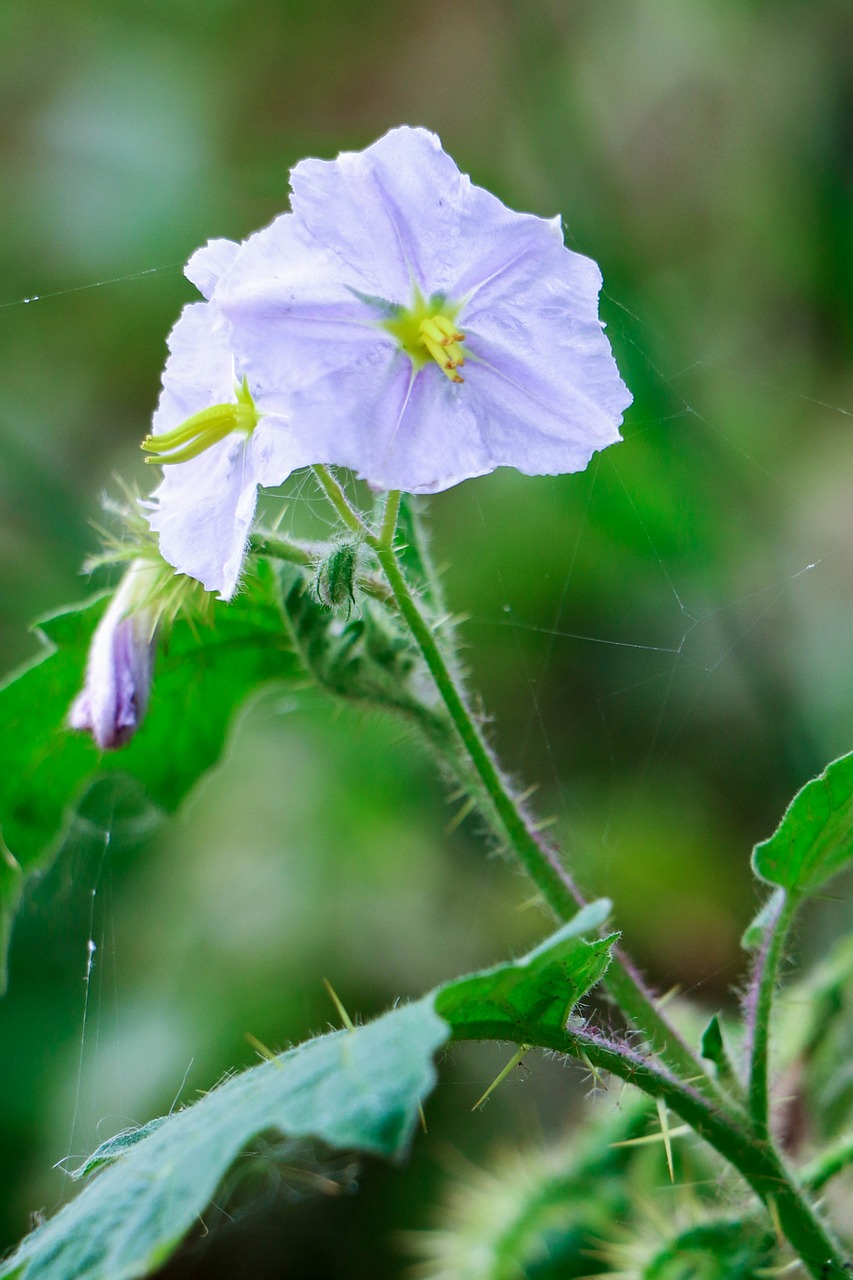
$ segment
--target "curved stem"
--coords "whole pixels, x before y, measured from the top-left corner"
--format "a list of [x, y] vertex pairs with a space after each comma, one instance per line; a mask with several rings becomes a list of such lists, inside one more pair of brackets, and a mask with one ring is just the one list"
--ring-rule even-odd
[[[373, 535], [350, 504], [336, 478], [322, 465], [312, 468], [324, 492], [348, 528], [363, 537], [374, 550], [387, 579], [398, 608], [420, 650], [492, 811], [493, 824], [514, 852], [559, 920], [569, 919], [585, 900], [552, 846], [543, 839], [502, 774], [433, 633], [406, 580], [393, 547], [393, 533], [399, 507], [399, 494], [388, 495], [380, 536]], [[704, 1094], [720, 1102], [719, 1092], [703, 1067], [661, 1011], [624, 954], [617, 949], [605, 980], [614, 1000], [668, 1066], [687, 1081], [695, 1081]]]
[[749, 1059], [748, 1109], [757, 1137], [764, 1139], [770, 1135], [769, 1059], [769, 1041], [772, 1004], [787, 937], [797, 906], [796, 896], [784, 892], [774, 917], [768, 922], [752, 981], [747, 1007], [747, 1012], [751, 1043]]
[[813, 1193], [817, 1193], [835, 1176], [853, 1163], [853, 1135], [848, 1135], [814, 1158], [802, 1171], [801, 1175], [803, 1184]]
[[[536, 1027], [535, 1045], [572, 1056], [589, 1066], [615, 1075], [653, 1097], [659, 1098], [740, 1172], [764, 1205], [771, 1206], [786, 1238], [816, 1280], [849, 1275], [840, 1246], [829, 1234], [771, 1143], [758, 1139], [729, 1114], [668, 1071], [630, 1047], [589, 1031], [563, 1031], [558, 1028]], [[454, 1040], [506, 1040], [507, 1024], [499, 1017], [454, 1027]]]
[[[537, 1042], [616, 1075], [652, 1096], [661, 1099], [738, 1170], [771, 1212], [815, 1280], [849, 1274], [838, 1245], [830, 1236], [784, 1164], [769, 1137], [748, 1129], [738, 1115], [724, 1105], [715, 1086], [623, 957], [615, 955], [605, 980], [616, 1000], [658, 1056], [659, 1062], [595, 1033], [555, 1029]], [[395, 521], [400, 495], [388, 495], [380, 536], [372, 533], [350, 505], [336, 480], [323, 467], [314, 467], [318, 480], [347, 527], [364, 538], [377, 556], [399, 610], [423, 656], [492, 813], [488, 815], [513, 850], [558, 918], [568, 919], [584, 901], [554, 849], [543, 840], [500, 769], [421, 609], [405, 578], [393, 546], [392, 510]], [[756, 1020], [752, 1059], [756, 1111], [766, 1111], [767, 1043], [773, 988], [791, 915], [784, 908], [773, 930], [757, 990], [756, 1008], [764, 1016]], [[458, 1039], [506, 1039], [506, 1026], [486, 1022], [466, 1025]]]
[[[381, 539], [368, 537], [386, 576], [399, 609], [420, 650], [493, 811], [497, 827], [530, 876], [557, 917], [566, 920], [585, 902], [554, 848], [543, 839], [515, 796], [507, 779], [503, 776], [445, 659], [443, 653], [404, 576], [392, 546], [383, 544]], [[716, 1087], [680, 1036], [656, 1006], [653, 998], [621, 953], [616, 952], [606, 980], [612, 995], [630, 1020], [647, 1038], [651, 1046], [678, 1074], [689, 1080], [697, 1080], [705, 1093], [718, 1100]]]
[[324, 465], [318, 464], [312, 467], [312, 471], [328, 499], [344, 523], [350, 531], [366, 538], [369, 536], [369, 531], [361, 517], [350, 504], [342, 487], [328, 469]]

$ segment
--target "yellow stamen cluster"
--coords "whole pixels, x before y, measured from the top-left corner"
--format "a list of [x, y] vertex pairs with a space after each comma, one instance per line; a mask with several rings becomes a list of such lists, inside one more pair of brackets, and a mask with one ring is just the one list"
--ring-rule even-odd
[[464, 354], [459, 344], [464, 341], [464, 334], [458, 332], [455, 325], [445, 316], [440, 313], [421, 320], [419, 327], [420, 341], [448, 378], [453, 382], [461, 383], [465, 380], [455, 371], [464, 365]]
[[243, 431], [248, 437], [260, 420], [244, 377], [242, 384], [235, 388], [237, 402], [214, 405], [193, 415], [172, 431], [146, 437], [141, 446], [150, 456], [145, 459], [146, 463], [169, 464], [185, 462], [197, 456], [235, 431]]
[[460, 344], [465, 340], [465, 335], [457, 329], [455, 319], [461, 307], [438, 293], [427, 299], [415, 288], [412, 302], [409, 307], [397, 307], [391, 316], [379, 322], [396, 340], [410, 358], [416, 372], [433, 360], [449, 380], [461, 384], [464, 380], [457, 371], [465, 364], [465, 354]]

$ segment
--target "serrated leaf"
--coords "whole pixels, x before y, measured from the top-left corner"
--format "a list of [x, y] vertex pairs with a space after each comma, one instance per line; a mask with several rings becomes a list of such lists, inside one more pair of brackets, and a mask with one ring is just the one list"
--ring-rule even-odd
[[751, 861], [756, 874], [766, 881], [801, 895], [814, 894], [832, 877], [844, 869], [853, 859], [853, 752], [833, 762], [816, 778], [805, 785], [792, 800], [773, 836], [755, 847]]
[[610, 902], [601, 901], [590, 904], [539, 947], [521, 959], [445, 985], [436, 994], [436, 1009], [463, 1038], [507, 1039], [519, 1044], [537, 1044], [540, 1031], [553, 1032], [564, 1029], [572, 1008], [605, 974], [617, 934], [588, 941], [582, 935], [598, 928], [610, 912]]
[[230, 1079], [185, 1110], [167, 1118], [93, 1178], [78, 1197], [28, 1237], [0, 1269], [0, 1277], [42, 1280], [125, 1280], [145, 1276], [163, 1264], [209, 1204], [229, 1167], [251, 1141], [265, 1132], [278, 1131], [292, 1138], [311, 1137], [336, 1147], [395, 1157], [405, 1150], [419, 1117], [419, 1106], [434, 1085], [433, 1053], [447, 1038], [448, 1030], [427, 999], [399, 1008], [365, 1026], [320, 1037]]
[[[22, 880], [36, 868], [43, 868], [57, 849], [76, 805], [95, 778], [129, 774], [143, 789], [154, 806], [173, 813], [200, 775], [218, 761], [233, 714], [260, 683], [295, 677], [302, 669], [285, 634], [271, 574], [264, 571], [232, 605], [215, 604], [212, 627], [178, 621], [158, 654], [149, 710], [141, 729], [129, 745], [118, 752], [102, 753], [87, 735], [72, 733], [65, 726], [69, 706], [82, 684], [90, 638], [107, 602], [104, 595], [52, 615], [39, 623], [37, 633], [47, 651], [0, 687], [0, 919], [0, 940], [12, 914]], [[5, 949], [0, 950], [1, 977]]]

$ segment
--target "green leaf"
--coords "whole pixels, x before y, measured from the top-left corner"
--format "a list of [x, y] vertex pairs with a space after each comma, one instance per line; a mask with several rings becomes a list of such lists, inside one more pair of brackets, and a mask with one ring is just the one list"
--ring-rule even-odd
[[803, 895], [814, 894], [832, 877], [844, 869], [853, 858], [853, 752], [831, 763], [822, 774], [805, 785], [793, 799], [773, 836], [755, 847], [752, 859], [754, 871], [765, 881]]
[[395, 1157], [404, 1153], [417, 1121], [420, 1105], [434, 1085], [433, 1053], [459, 1028], [467, 1038], [480, 1034], [535, 1043], [541, 1034], [546, 1040], [568, 1017], [573, 1004], [604, 974], [613, 937], [586, 942], [580, 934], [598, 928], [609, 913], [609, 902], [592, 904], [524, 959], [445, 985], [418, 1002], [399, 1007], [366, 1026], [319, 1037], [226, 1081], [187, 1109], [106, 1141], [84, 1164], [75, 1176], [95, 1174], [78, 1197], [30, 1235], [0, 1268], [0, 1276], [32, 1280], [124, 1280], [147, 1275], [165, 1262], [210, 1202], [230, 1166], [254, 1139], [268, 1131], [280, 1132], [292, 1140], [310, 1137], [336, 1147]]
[[610, 902], [603, 900], [588, 905], [543, 944], [521, 959], [445, 985], [436, 994], [435, 1008], [462, 1038], [507, 1039], [519, 1044], [535, 1044], [541, 1040], [541, 1032], [550, 1033], [563, 1029], [574, 1005], [604, 976], [610, 960], [610, 952], [618, 934], [587, 941], [582, 935], [598, 928], [610, 912]]
[[[14, 910], [23, 879], [37, 868], [43, 868], [56, 852], [76, 806], [95, 779], [123, 774], [132, 776], [159, 810], [174, 812], [197, 779], [219, 759], [233, 714], [261, 682], [292, 678], [303, 671], [285, 634], [271, 572], [264, 571], [233, 604], [215, 604], [212, 627], [179, 620], [158, 653], [149, 711], [141, 729], [129, 745], [118, 752], [102, 753], [87, 735], [71, 733], [65, 726], [69, 706], [82, 685], [90, 639], [108, 601], [103, 595], [45, 618], [36, 631], [46, 651], [0, 687], [0, 943]], [[5, 947], [0, 952], [1, 979]]]
[[746, 950], [754, 950], [760, 946], [768, 926], [777, 919], [785, 899], [785, 889], [779, 888], [770, 895], [745, 930], [741, 939], [741, 946]]
[[166, 1117], [158, 1117], [144, 1125], [122, 1131], [100, 1144], [81, 1166], [70, 1173], [71, 1178], [76, 1181], [89, 1177], [93, 1173], [113, 1162], [164, 1123]]
[[719, 1067], [726, 1062], [726, 1056], [724, 1043], [718, 1015], [714, 1014], [702, 1034], [701, 1041], [701, 1056]]
[[433, 1052], [447, 1039], [447, 1026], [436, 1014], [430, 998], [396, 1009], [366, 1026], [322, 1036], [232, 1078], [183, 1111], [166, 1118], [91, 1180], [80, 1195], [48, 1222], [33, 1232], [0, 1268], [0, 1276], [32, 1280], [120, 1280], [145, 1276], [163, 1264], [211, 1201], [224, 1174], [249, 1143], [265, 1132], [278, 1131], [292, 1138], [313, 1138], [337, 1147], [394, 1157], [403, 1154], [417, 1122], [420, 1104], [434, 1086]]
[[662, 1247], [643, 1269], [643, 1277], [648, 1280], [759, 1280], [778, 1259], [773, 1233], [760, 1224], [748, 1219], [728, 1222], [723, 1221], [709, 1222], [687, 1228]]

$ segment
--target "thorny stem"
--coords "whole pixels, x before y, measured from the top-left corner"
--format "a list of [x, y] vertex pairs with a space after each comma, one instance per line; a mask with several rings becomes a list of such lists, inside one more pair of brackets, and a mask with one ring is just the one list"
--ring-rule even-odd
[[[525, 1036], [538, 1046], [571, 1055], [593, 1068], [613, 1074], [652, 1096], [660, 1099], [738, 1170], [762, 1202], [773, 1211], [786, 1238], [815, 1280], [827, 1280], [831, 1277], [849, 1276], [840, 1247], [827, 1232], [770, 1141], [760, 1141], [732, 1115], [677, 1078], [664, 1067], [648, 1059], [626, 1044], [618, 1043], [596, 1033], [538, 1026], [525, 1030]], [[505, 1040], [508, 1034], [506, 1021], [499, 1018], [454, 1027], [455, 1040]]]
[[[400, 495], [389, 495], [380, 536], [371, 533], [349, 503], [336, 479], [321, 465], [313, 469], [330, 502], [351, 530], [359, 533], [373, 549], [386, 576], [398, 608], [413, 635], [493, 811], [495, 825], [514, 852], [559, 920], [569, 919], [585, 900], [560, 861], [557, 851], [542, 838], [516, 798], [496, 762], [439, 645], [406, 580], [393, 547], [389, 516], [393, 506], [395, 520]], [[615, 954], [606, 981], [614, 1000], [672, 1070], [688, 1081], [694, 1081], [709, 1098], [720, 1099], [715, 1085], [664, 1015], [620, 951]]]
[[[850, 1275], [837, 1242], [833, 1241], [787, 1169], [769, 1137], [756, 1135], [722, 1101], [715, 1086], [619, 954], [614, 956], [605, 981], [624, 1012], [643, 1034], [661, 1062], [648, 1059], [631, 1047], [590, 1032], [546, 1031], [533, 1043], [573, 1056], [619, 1077], [653, 1097], [660, 1098], [739, 1171], [778, 1221], [782, 1231], [815, 1280]], [[332, 475], [322, 466], [313, 468], [326, 495], [351, 531], [361, 536], [377, 556], [399, 610], [421, 652], [475, 772], [492, 805], [497, 825], [558, 918], [569, 919], [584, 901], [552, 847], [543, 840], [504, 779], [402, 571], [393, 546], [389, 495], [379, 537], [367, 528]], [[459, 1039], [507, 1039], [505, 1024], [467, 1024]], [[768, 979], [760, 984], [757, 1003], [767, 1014], [764, 1024], [765, 1043], [757, 1058], [763, 1062], [766, 1100], [766, 1035], [774, 983]], [[774, 930], [775, 944], [769, 967], [775, 976], [790, 918], [783, 907], [784, 928]]]
[[786, 940], [797, 905], [796, 895], [784, 893], [774, 916], [767, 924], [755, 971], [747, 1005], [747, 1012], [750, 1037], [748, 1098], [748, 1110], [758, 1139], [767, 1139], [770, 1133], [769, 1062], [769, 1040], [772, 1005]]

